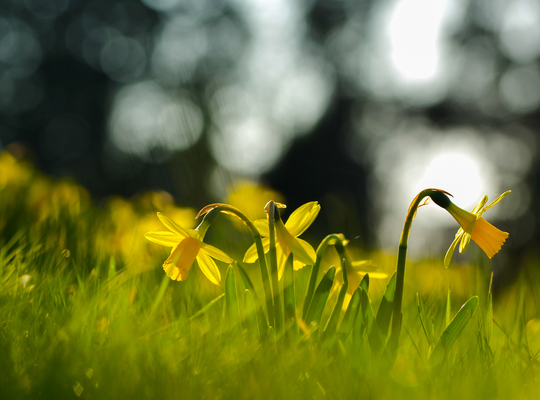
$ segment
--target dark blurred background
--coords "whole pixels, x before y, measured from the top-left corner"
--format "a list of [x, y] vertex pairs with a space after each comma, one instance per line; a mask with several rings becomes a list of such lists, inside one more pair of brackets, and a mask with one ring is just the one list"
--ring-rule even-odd
[[[485, 216], [511, 234], [500, 263], [536, 249], [538, 208], [532, 206], [538, 190], [537, 170], [540, 93], [540, 2], [535, 0], [288, 0], [0, 0], [0, 147], [16, 152], [23, 148], [38, 168], [54, 176], [72, 178], [88, 188], [96, 200], [115, 194], [128, 197], [142, 191], [158, 189], [172, 193], [179, 204], [197, 207], [224, 199], [230, 184], [240, 178], [261, 182], [283, 192], [291, 209], [315, 199], [323, 205], [319, 225], [321, 232], [340, 231], [369, 247], [395, 247], [409, 202], [424, 187], [440, 187], [454, 194], [457, 204], [470, 210], [484, 193], [492, 199], [509, 188], [513, 193]], [[455, 231], [455, 221], [435, 207], [428, 207], [415, 223], [417, 239], [410, 246], [427, 250], [447, 246]], [[446, 226], [447, 234], [432, 235]]]

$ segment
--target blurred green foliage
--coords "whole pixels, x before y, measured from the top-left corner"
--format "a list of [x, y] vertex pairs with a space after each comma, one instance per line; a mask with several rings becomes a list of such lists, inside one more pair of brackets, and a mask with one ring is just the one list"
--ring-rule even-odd
[[[257, 267], [241, 263], [231, 268], [221, 286], [212, 285], [196, 268], [185, 282], [172, 282], [164, 273], [161, 266], [167, 252], [144, 239], [144, 232], [160, 227], [155, 211], [162, 211], [185, 226], [195, 226], [195, 210], [175, 206], [166, 193], [149, 193], [129, 200], [114, 198], [100, 207], [93, 205], [85, 189], [72, 182], [53, 181], [7, 153], [0, 154], [0, 398], [88, 399], [157, 398], [245, 399], [262, 398], [375, 398], [448, 399], [539, 398], [537, 353], [540, 349], [540, 321], [537, 317], [540, 301], [540, 278], [537, 260], [530, 260], [522, 267], [521, 278], [504, 292], [493, 295], [494, 307], [490, 307], [489, 273], [474, 264], [445, 270], [441, 260], [414, 260], [408, 263], [403, 308], [403, 332], [396, 358], [392, 361], [376, 350], [369, 326], [353, 322], [350, 333], [329, 335], [321, 341], [317, 328], [301, 321], [301, 302], [308, 284], [309, 266], [287, 276], [289, 291], [293, 281], [295, 293], [287, 292], [288, 316], [294, 301], [299, 334], [280, 336], [271, 330], [264, 341], [254, 331], [256, 302], [251, 292], [262, 293]], [[352, 259], [367, 258], [389, 277], [383, 280], [363, 278], [356, 293], [345, 298], [343, 308], [357, 300], [365, 320], [373, 325], [389, 280], [395, 268], [396, 256], [377, 252], [365, 254], [362, 249], [347, 248]], [[434, 338], [443, 337], [450, 316], [455, 316], [463, 303], [472, 296], [478, 296], [474, 313], [468, 313], [470, 320], [439, 363], [430, 362], [430, 348], [422, 323], [432, 326]], [[251, 244], [247, 232], [222, 216], [209, 231], [212, 241], [238, 259]], [[341, 263], [335, 250], [328, 250], [322, 258], [320, 276], [332, 276], [332, 287], [318, 326], [326, 326], [340, 295], [340, 271], [328, 268]], [[418, 314], [416, 291], [422, 301], [422, 321]], [[251, 277], [252, 287], [247, 286], [244, 274]], [[220, 263], [221, 272], [225, 274], [228, 266]], [[447, 286], [452, 286], [450, 303]], [[222, 296], [228, 286], [229, 296]]]

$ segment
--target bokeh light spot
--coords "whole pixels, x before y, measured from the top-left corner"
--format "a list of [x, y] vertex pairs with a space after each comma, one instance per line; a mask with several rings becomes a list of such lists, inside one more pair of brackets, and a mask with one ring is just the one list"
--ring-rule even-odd
[[144, 157], [148, 155], [153, 148], [159, 147], [169, 152], [188, 148], [198, 140], [202, 132], [203, 124], [202, 113], [197, 105], [186, 96], [171, 94], [152, 81], [148, 81], [126, 86], [115, 95], [113, 102], [112, 111], [109, 121], [109, 134], [113, 144], [123, 152]]
[[69, 0], [24, 0], [26, 7], [36, 16], [40, 18], [47, 19], [52, 19], [57, 17], [64, 12], [67, 8], [69, 4]]
[[141, 44], [137, 41], [133, 39], [120, 36], [108, 42], [103, 48], [101, 54], [101, 66], [104, 72], [108, 74], [112, 79], [121, 82], [125, 82], [134, 80], [140, 77], [144, 71], [146, 66], [146, 54]]
[[526, 113], [537, 109], [540, 104], [540, 70], [535, 66], [521, 66], [514, 67], [505, 72], [500, 81], [500, 95], [502, 103], [511, 111], [517, 113]]

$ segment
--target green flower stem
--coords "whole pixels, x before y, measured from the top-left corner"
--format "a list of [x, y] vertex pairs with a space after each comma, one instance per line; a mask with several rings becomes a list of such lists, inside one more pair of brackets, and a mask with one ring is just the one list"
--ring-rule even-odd
[[214, 210], [218, 210], [224, 213], [233, 215], [240, 219], [248, 228], [251, 232], [255, 243], [258, 256], [261, 274], [261, 278], [263, 285], [263, 289], [265, 293], [265, 300], [269, 324], [273, 327], [275, 323], [273, 299], [270, 282], [267, 264], [261, 236], [259, 232], [251, 220], [237, 208], [227, 204], [212, 204], [202, 209], [199, 213], [199, 215], [210, 209], [206, 215], [211, 214]]
[[199, 232], [200, 239], [203, 240], [206, 233], [211, 224], [212, 224], [220, 213], [218, 209], [214, 209], [204, 215], [204, 217], [200, 224], [194, 229]]
[[281, 302], [281, 292], [279, 288], [279, 282], [277, 260], [275, 226], [275, 217], [280, 218], [278, 208], [272, 200], [267, 206], [269, 229], [269, 239], [270, 243], [269, 248], [269, 258], [273, 292], [274, 294], [274, 312], [276, 333], [278, 337], [282, 332], [284, 324]]
[[[341, 259], [345, 258], [350, 264], [350, 260], [344, 249], [343, 242], [343, 238], [336, 234], [330, 234], [323, 239], [317, 249], [316, 254], [316, 260], [314, 265], [313, 265], [304, 301], [302, 317], [305, 320], [311, 303], [317, 282], [317, 278], [323, 254], [329, 245], [335, 245]], [[343, 264], [343, 278], [346, 283], [347, 280], [345, 267]]]
[[416, 214], [418, 208], [422, 200], [426, 197], [437, 192], [432, 189], [426, 189], [419, 193], [410, 205], [408, 213], [406, 217], [399, 244], [397, 267], [393, 314], [392, 329], [390, 341], [395, 349], [397, 349], [401, 327], [402, 319], [402, 313], [401, 313], [406, 259], [406, 255], [408, 243], [408, 239], [413, 220]]

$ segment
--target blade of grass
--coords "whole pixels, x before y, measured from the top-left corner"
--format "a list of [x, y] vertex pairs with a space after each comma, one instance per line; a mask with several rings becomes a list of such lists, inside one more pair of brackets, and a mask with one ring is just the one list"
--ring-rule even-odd
[[256, 309], [258, 323], [260, 331], [261, 339], [265, 341], [268, 330], [268, 320], [264, 313], [262, 305], [254, 287], [251, 280], [241, 265], [235, 262], [234, 264], [238, 267], [239, 274], [246, 288], [250, 293], [254, 301]]
[[378, 328], [384, 339], [386, 339], [392, 315], [394, 296], [395, 291], [396, 275], [395, 271], [388, 283], [376, 316], [377, 324]]
[[227, 271], [225, 286], [225, 297], [226, 303], [229, 322], [233, 329], [241, 329], [241, 323], [240, 318], [238, 298], [236, 290], [236, 284], [234, 270], [230, 265]]
[[489, 285], [488, 292], [487, 304], [486, 319], [485, 325], [486, 333], [486, 341], [489, 346], [493, 330], [493, 313], [492, 294], [493, 272], [492, 272]]
[[341, 336], [348, 337], [353, 327], [359, 311], [361, 312], [360, 303], [361, 296], [360, 293], [361, 289], [360, 287], [355, 290], [352, 296], [342, 321], [339, 327], [338, 331]]
[[451, 289], [449, 285], [448, 290], [447, 299], [445, 317], [445, 324], [444, 329], [446, 329], [450, 323], [451, 321]]
[[171, 280], [168, 275], [164, 275], [163, 277], [157, 293], [152, 304], [150, 312], [150, 315], [153, 315], [155, 311], [161, 302], [163, 298], [168, 286]]
[[189, 320], [190, 321], [194, 320], [199, 317], [205, 314], [207, 310], [208, 310], [215, 305], [223, 298], [225, 297], [225, 293], [222, 293], [217, 297], [203, 307], [190, 317]]
[[430, 357], [431, 365], [436, 365], [444, 358], [448, 351], [458, 338], [471, 319], [475, 312], [479, 301], [477, 296], [473, 296], [464, 304], [440, 337]]
[[367, 291], [362, 288], [360, 293], [361, 299], [361, 306], [362, 314], [363, 318], [364, 328], [369, 340], [372, 350], [377, 351], [381, 348], [381, 339], [379, 335], [379, 331], [376, 325], [376, 321], [369, 296]]
[[416, 298], [417, 296], [417, 303], [418, 311], [421, 323], [426, 337], [429, 345], [430, 347], [434, 345], [435, 342], [433, 329], [428, 325], [428, 321], [423, 302], [421, 298], [417, 292]]
[[359, 287], [363, 288], [367, 293], [369, 290], [369, 274], [366, 273], [363, 277], [359, 285]]
[[344, 282], [339, 292], [337, 301], [335, 305], [332, 313], [329, 319], [323, 334], [320, 340], [324, 340], [335, 333], [338, 325], [339, 319], [342, 313], [343, 304], [346, 293], [347, 292], [348, 284], [347, 282]]
[[316, 289], [306, 316], [306, 321], [311, 328], [319, 326], [320, 320], [331, 290], [333, 283], [336, 271], [336, 267], [332, 266], [323, 277]]
[[259, 340], [261, 337], [261, 326], [258, 321], [256, 307], [251, 291], [249, 289], [245, 289], [244, 296], [245, 322], [245, 326], [248, 332], [248, 335], [252, 335], [255, 340]]
[[298, 335], [298, 329], [296, 321], [296, 308], [295, 293], [293, 271], [293, 255], [294, 254], [290, 253], [286, 261], [285, 268], [283, 276], [283, 291], [284, 309], [285, 327], [292, 329], [295, 337]]

